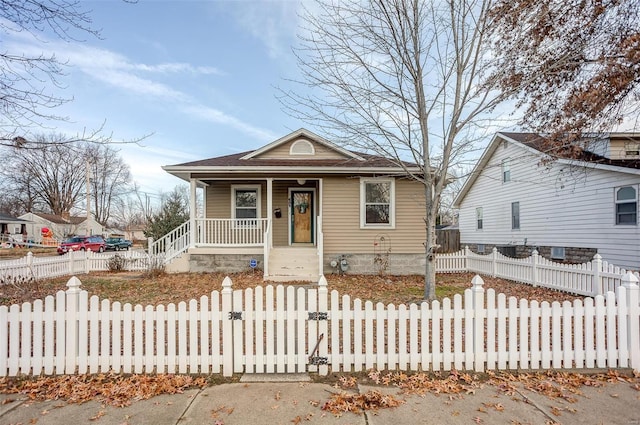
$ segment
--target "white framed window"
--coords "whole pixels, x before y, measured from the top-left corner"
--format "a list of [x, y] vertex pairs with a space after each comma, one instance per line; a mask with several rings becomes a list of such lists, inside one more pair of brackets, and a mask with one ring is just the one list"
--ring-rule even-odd
[[261, 185], [232, 185], [231, 202], [232, 218], [238, 221], [240, 225], [254, 225], [257, 223], [251, 219], [256, 219], [260, 218], [261, 212]]
[[564, 260], [565, 258], [565, 247], [551, 247], [551, 258], [553, 259], [557, 259]]
[[502, 170], [502, 182], [505, 183], [510, 181], [511, 180], [510, 169], [510, 160], [511, 159], [507, 158], [502, 160], [501, 166]]
[[368, 179], [364, 178], [360, 180], [360, 204], [361, 228], [395, 228], [395, 180], [388, 178], [374, 178]]
[[638, 193], [636, 186], [623, 186], [615, 189], [615, 213], [616, 225], [637, 225], [637, 219]]
[[512, 202], [511, 205], [511, 218], [512, 230], [515, 230], [520, 229], [520, 213], [519, 202]]
[[629, 142], [625, 143], [625, 156], [628, 157], [636, 157], [640, 156], [640, 143], [634, 142]]
[[477, 244], [477, 253], [482, 254], [486, 253], [485, 252], [485, 244]]
[[477, 230], [482, 230], [483, 228], [483, 208], [481, 207], [477, 207], [476, 210], [476, 218]]

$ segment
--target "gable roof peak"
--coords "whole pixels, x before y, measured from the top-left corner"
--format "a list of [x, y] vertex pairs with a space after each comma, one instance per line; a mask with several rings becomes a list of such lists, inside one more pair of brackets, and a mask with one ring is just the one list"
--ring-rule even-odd
[[343, 148], [332, 142], [304, 128], [300, 128], [260, 148], [250, 152], [239, 158], [243, 160], [254, 158], [264, 153], [293, 140], [303, 137], [308, 139], [316, 143], [323, 145], [329, 149], [340, 153], [348, 158], [355, 159], [361, 161], [366, 161], [363, 157], [353, 152]]

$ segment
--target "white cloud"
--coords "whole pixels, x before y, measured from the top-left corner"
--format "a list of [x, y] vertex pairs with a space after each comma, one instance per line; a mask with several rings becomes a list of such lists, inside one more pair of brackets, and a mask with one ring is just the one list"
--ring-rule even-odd
[[301, 2], [297, 0], [285, 1], [239, 2], [233, 4], [232, 14], [242, 28], [264, 44], [271, 58], [282, 58], [290, 55], [290, 47], [296, 34], [298, 23], [298, 12], [301, 8]]
[[191, 116], [195, 116], [214, 123], [224, 124], [234, 128], [263, 141], [272, 141], [277, 138], [275, 134], [268, 130], [253, 126], [223, 112], [216, 109], [196, 104], [192, 104], [183, 106], [183, 111]]

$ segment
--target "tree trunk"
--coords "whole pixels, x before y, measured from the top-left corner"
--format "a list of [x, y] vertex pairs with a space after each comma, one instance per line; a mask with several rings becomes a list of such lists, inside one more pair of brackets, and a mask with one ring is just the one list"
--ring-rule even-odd
[[431, 301], [436, 299], [435, 292], [436, 277], [435, 256], [435, 224], [432, 201], [432, 190], [428, 184], [425, 188], [425, 199], [426, 203], [425, 210], [425, 229], [426, 233], [425, 254], [425, 260], [424, 294], [423, 299]]

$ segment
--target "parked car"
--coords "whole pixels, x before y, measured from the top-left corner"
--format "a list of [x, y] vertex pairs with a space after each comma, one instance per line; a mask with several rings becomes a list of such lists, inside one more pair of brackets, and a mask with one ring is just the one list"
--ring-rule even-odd
[[132, 247], [132, 242], [123, 238], [119, 237], [112, 237], [105, 240], [106, 247], [104, 248], [107, 250], [113, 250], [117, 251], [122, 250], [127, 250]]
[[57, 250], [58, 254], [62, 255], [70, 251], [83, 251], [90, 250], [96, 252], [104, 252], [106, 248], [105, 242], [102, 236], [95, 235], [97, 236], [74, 236], [67, 239], [58, 246]]

